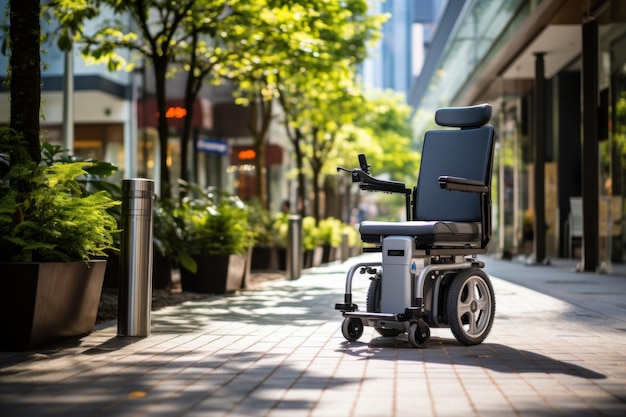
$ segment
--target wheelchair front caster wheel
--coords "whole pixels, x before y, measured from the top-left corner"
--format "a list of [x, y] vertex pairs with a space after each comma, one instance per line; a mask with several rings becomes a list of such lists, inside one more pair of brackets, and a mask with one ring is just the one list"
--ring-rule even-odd
[[357, 318], [345, 318], [342, 325], [342, 333], [345, 339], [349, 341], [355, 341], [359, 339], [362, 335], [364, 331], [364, 327], [361, 319]]
[[418, 322], [414, 322], [409, 326], [408, 333], [408, 340], [411, 346], [418, 348], [424, 347], [429, 343], [430, 339], [430, 329], [426, 323], [422, 319]]

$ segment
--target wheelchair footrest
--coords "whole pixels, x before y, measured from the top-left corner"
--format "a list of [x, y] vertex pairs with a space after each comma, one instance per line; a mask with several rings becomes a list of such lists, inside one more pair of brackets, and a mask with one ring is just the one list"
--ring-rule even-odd
[[352, 312], [358, 310], [358, 305], [351, 303], [336, 303], [335, 306], [335, 310], [339, 310], [343, 312]]
[[422, 307], [410, 307], [405, 309], [405, 313], [404, 314], [408, 319], [421, 318], [425, 316], [426, 314], [426, 310]]
[[385, 313], [363, 312], [356, 311], [352, 312], [344, 312], [343, 317], [351, 317], [365, 319], [384, 319], [392, 321], [396, 321], [400, 322], [403, 321], [407, 321], [410, 319], [403, 313]]

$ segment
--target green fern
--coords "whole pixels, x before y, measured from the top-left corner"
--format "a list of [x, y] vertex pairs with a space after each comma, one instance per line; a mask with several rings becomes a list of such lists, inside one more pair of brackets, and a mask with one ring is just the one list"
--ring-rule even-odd
[[87, 162], [76, 162], [55, 164], [50, 166], [39, 166], [21, 154], [19, 146], [14, 145], [20, 139], [3, 131], [0, 136], [1, 144], [0, 152], [10, 156], [10, 169], [0, 180], [0, 261], [30, 262], [35, 261], [60, 261], [64, 262], [90, 259], [96, 256], [104, 256], [106, 249], [113, 248], [114, 235], [118, 233], [117, 221], [107, 210], [121, 203], [112, 199], [106, 191], [87, 193], [77, 179], [86, 173], [85, 168], [92, 164]]

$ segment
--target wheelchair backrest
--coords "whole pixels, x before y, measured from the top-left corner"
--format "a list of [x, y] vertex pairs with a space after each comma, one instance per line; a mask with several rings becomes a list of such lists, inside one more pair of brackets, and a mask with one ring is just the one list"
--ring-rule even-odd
[[[483, 234], [490, 235], [491, 180], [494, 146], [494, 130], [492, 126], [486, 126], [491, 117], [491, 107], [488, 103], [475, 106], [450, 108], [443, 108], [436, 111], [435, 120], [439, 126], [459, 128], [428, 131], [425, 135], [414, 204], [413, 220], [433, 221], [482, 222], [485, 228]], [[453, 176], [482, 181], [489, 187], [489, 193], [485, 196], [475, 193], [445, 190], [440, 188], [438, 181], [439, 176]]]

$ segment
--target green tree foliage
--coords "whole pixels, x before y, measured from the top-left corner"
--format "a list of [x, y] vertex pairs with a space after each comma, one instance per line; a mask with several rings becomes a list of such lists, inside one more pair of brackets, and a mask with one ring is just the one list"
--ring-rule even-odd
[[[303, 105], [298, 111], [293, 113], [293, 125], [297, 132], [293, 141], [294, 147], [298, 147], [310, 170], [312, 191], [314, 196], [312, 205], [313, 215], [318, 221], [321, 217], [321, 207], [319, 199], [322, 185], [324, 169], [329, 167], [332, 162], [332, 154], [337, 144], [341, 140], [344, 129], [351, 126], [364, 99], [360, 91], [348, 75], [351, 67], [345, 66], [342, 71], [337, 67], [332, 73], [322, 74], [312, 82], [309, 82], [310, 90], [304, 94], [304, 98], [297, 106]], [[291, 112], [296, 106], [292, 100]]]
[[[75, 0], [58, 2], [57, 13], [67, 16], [76, 10], [75, 18], [64, 18], [62, 36], [82, 42], [84, 53], [96, 61], [106, 62], [110, 69], [131, 68], [136, 58], [126, 63], [117, 51], [122, 47], [146, 59], [154, 66], [159, 117], [158, 129], [161, 149], [165, 149], [167, 142], [167, 120], [165, 116], [165, 79], [172, 64], [176, 64], [188, 74], [185, 102], [189, 116], [193, 110], [193, 102], [206, 78], [217, 83], [224, 79], [234, 80], [237, 86], [236, 103], [251, 106], [249, 126], [255, 141], [258, 188], [261, 204], [266, 207], [267, 198], [264, 151], [270, 124], [275, 113], [274, 104], [278, 99], [283, 110], [288, 134], [294, 147], [298, 176], [300, 199], [306, 200], [306, 174], [310, 175], [314, 193], [318, 197], [325, 170], [329, 168], [336, 144], [357, 134], [370, 134], [372, 128], [361, 130], [358, 120], [369, 123], [363, 114], [364, 98], [355, 81], [356, 66], [367, 56], [368, 49], [380, 36], [380, 29], [387, 16], [370, 13], [367, 0], [348, 0], [340, 2], [321, 0], [258, 0], [253, 2], [237, 0], [184, 0], [168, 2], [158, 1]], [[88, 36], [83, 33], [79, 22], [95, 17], [94, 7], [110, 7], [117, 17], [128, 15], [132, 16], [133, 26], [117, 20], [104, 22], [95, 33]], [[185, 150], [191, 130], [189, 117], [182, 136], [181, 149]], [[388, 165], [403, 166], [406, 147], [397, 158], [389, 157]], [[162, 188], [169, 183], [169, 172], [161, 172]], [[320, 217], [319, 204], [316, 200], [313, 205], [316, 219]], [[184, 178], [187, 158], [185, 153], [181, 162]], [[398, 138], [389, 138], [395, 143], [403, 144]], [[165, 171], [167, 166], [163, 159], [160, 165]], [[161, 195], [166, 196], [168, 190], [161, 188]], [[378, 122], [381, 129], [385, 127], [383, 122]], [[406, 137], [400, 130], [399, 138]]]
[[[207, 46], [206, 41], [199, 41], [202, 36], [211, 37], [217, 33], [219, 18], [228, 15], [226, 8], [228, 2], [221, 0], [182, 0], [172, 1], [150, 0], [74, 0], [72, 1], [56, 1], [51, 9], [61, 24], [59, 45], [67, 47], [73, 42], [80, 44], [84, 56], [97, 63], [106, 63], [109, 70], [114, 71], [123, 69], [132, 70], [137, 62], [143, 58], [154, 70], [158, 118], [157, 127], [159, 137], [161, 177], [161, 196], [170, 196], [170, 173], [167, 167], [167, 144], [169, 132], [168, 121], [166, 117], [166, 81], [173, 63], [187, 62], [191, 77], [186, 91], [190, 97], [185, 99], [185, 103], [193, 102], [198, 91], [195, 86], [198, 78], [202, 78], [203, 69], [193, 63]], [[100, 16], [99, 10], [106, 7], [113, 12], [113, 19], [102, 20], [94, 33], [85, 33], [83, 29], [85, 21]], [[131, 59], [129, 63], [119, 52], [120, 48], [131, 52]], [[131, 17], [131, 25], [121, 17]], [[190, 46], [196, 49], [190, 51]], [[189, 106], [188, 111], [194, 106]]]
[[366, 155], [372, 171], [375, 175], [386, 174], [391, 178], [398, 181], [405, 181], [409, 184], [416, 181], [420, 160], [420, 155], [412, 144], [413, 132], [411, 125], [411, 107], [406, 103], [402, 94], [387, 90], [382, 91], [378, 90], [369, 92], [366, 98], [362, 103], [352, 125], [345, 130], [342, 140], [333, 156], [333, 163], [342, 166], [351, 167], [357, 164], [357, 155], [362, 152]]
[[[341, 139], [329, 157], [326, 167], [325, 176], [336, 176], [333, 170], [335, 166], [353, 168], [358, 166], [358, 154], [362, 153], [366, 155], [373, 176], [404, 182], [409, 190], [415, 185], [420, 161], [420, 154], [412, 143], [413, 132], [411, 126], [411, 108], [404, 100], [403, 95], [387, 90], [385, 91], [370, 91], [359, 107], [359, 111], [352, 124], [345, 127], [341, 133]], [[386, 206], [385, 212], [395, 213], [401, 212], [405, 206], [405, 199], [397, 195], [382, 194], [377, 194], [378, 200]], [[350, 197], [351, 183], [347, 177], [343, 182], [343, 187], [339, 192]], [[349, 208], [356, 204], [349, 197], [346, 203]]]
[[354, 77], [355, 65], [365, 59], [369, 42], [377, 39], [384, 16], [368, 14], [368, 2], [364, 0], [352, 0], [340, 2], [331, 2], [320, 0], [309, 0], [296, 2], [281, 0], [267, 0], [255, 2], [260, 9], [238, 28], [233, 30], [236, 42], [253, 46], [237, 62], [233, 63], [238, 87], [237, 103], [252, 106], [250, 129], [253, 133], [258, 157], [256, 163], [259, 168], [259, 190], [265, 190], [263, 168], [265, 164], [263, 152], [271, 119], [274, 100], [279, 99], [286, 116], [290, 137], [294, 146], [299, 174], [300, 196], [304, 200], [303, 160], [305, 156], [302, 142], [308, 140], [310, 149], [316, 149], [317, 132], [325, 130], [324, 125], [308, 129], [306, 138], [302, 129], [298, 131], [305, 117], [302, 112], [307, 108], [310, 122], [317, 106], [325, 106], [324, 95], [332, 100], [332, 95], [344, 95], [343, 82]]
[[78, 179], [87, 173], [86, 167], [93, 165], [87, 162], [53, 163], [49, 165], [40, 165], [30, 156], [22, 135], [10, 129], [2, 128], [0, 132], [0, 154], [10, 156], [10, 169], [4, 174], [0, 175], [0, 261], [28, 262], [37, 261], [66, 261], [88, 260], [94, 256], [104, 256], [105, 250], [113, 248], [114, 235], [117, 234], [117, 221], [108, 211], [120, 203], [112, 200], [109, 193], [104, 190], [89, 194]]

